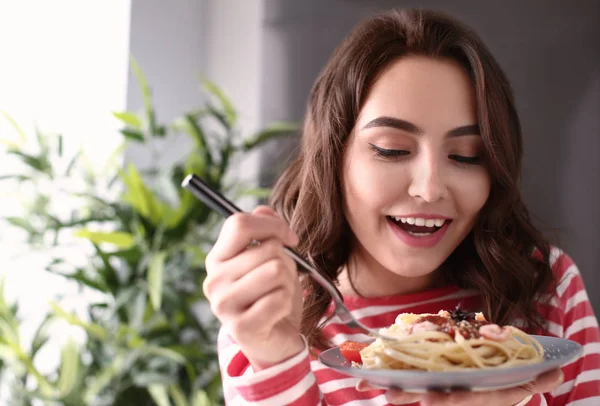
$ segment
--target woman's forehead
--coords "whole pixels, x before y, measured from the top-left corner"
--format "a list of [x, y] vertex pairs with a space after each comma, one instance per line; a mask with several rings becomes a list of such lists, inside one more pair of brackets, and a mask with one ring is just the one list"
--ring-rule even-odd
[[425, 57], [411, 56], [400, 59], [387, 67], [370, 89], [357, 120], [356, 127], [362, 127], [377, 117], [389, 117], [403, 120], [415, 124], [425, 130], [440, 131], [470, 124], [476, 124], [476, 107], [473, 86], [471, 80], [465, 70], [454, 61], [447, 59], [436, 59]]

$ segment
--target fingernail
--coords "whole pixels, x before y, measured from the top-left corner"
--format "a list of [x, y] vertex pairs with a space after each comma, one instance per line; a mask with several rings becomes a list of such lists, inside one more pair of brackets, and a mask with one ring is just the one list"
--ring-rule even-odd
[[562, 371], [561, 372], [558, 378], [557, 382], [559, 385], [563, 383], [564, 381], [564, 375]]
[[368, 383], [363, 382], [359, 382], [356, 386], [356, 390], [360, 392], [362, 392], [374, 390], [383, 389], [383, 388], [376, 386], [374, 386]]

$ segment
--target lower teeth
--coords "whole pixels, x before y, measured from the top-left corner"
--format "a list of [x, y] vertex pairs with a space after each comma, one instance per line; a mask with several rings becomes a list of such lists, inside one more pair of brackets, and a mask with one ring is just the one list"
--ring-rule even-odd
[[413, 236], [421, 237], [430, 235], [433, 233], [428, 233], [412, 232], [408, 231], [409, 234]]

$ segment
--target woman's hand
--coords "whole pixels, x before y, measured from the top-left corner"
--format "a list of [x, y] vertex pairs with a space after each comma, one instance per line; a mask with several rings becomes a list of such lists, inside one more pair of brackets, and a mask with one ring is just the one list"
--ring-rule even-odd
[[[409, 393], [396, 390], [388, 390], [386, 394], [389, 402], [399, 404], [416, 402], [420, 401], [421, 406], [509, 406], [516, 405], [524, 399], [536, 393], [547, 393], [557, 388], [562, 382], [564, 378], [561, 370], [558, 369], [539, 376], [535, 381], [529, 383], [518, 387], [488, 392], [462, 392], [440, 393], [429, 393], [423, 394]], [[371, 385], [362, 379], [357, 385], [357, 391], [364, 391], [382, 389]]]
[[[295, 262], [284, 251], [284, 246], [295, 246], [298, 242], [297, 236], [289, 227], [272, 209], [263, 206], [256, 209], [252, 214], [238, 213], [229, 217], [225, 222], [218, 239], [206, 258], [207, 277], [203, 284], [203, 289], [213, 312], [221, 322], [223, 327], [236, 342], [255, 369], [263, 369], [287, 360], [302, 351], [304, 343], [300, 335], [300, 326], [302, 307], [302, 296]], [[259, 245], [248, 246], [255, 240], [260, 241]]]

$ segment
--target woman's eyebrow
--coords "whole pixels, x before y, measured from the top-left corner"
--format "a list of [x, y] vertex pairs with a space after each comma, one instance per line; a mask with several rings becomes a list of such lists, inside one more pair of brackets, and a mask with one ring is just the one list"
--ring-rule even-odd
[[424, 131], [414, 124], [404, 120], [397, 118], [386, 116], [382, 116], [376, 118], [372, 120], [363, 127], [363, 129], [378, 127], [388, 127], [397, 129], [405, 131], [411, 133], [415, 134], [420, 135], [424, 133]]
[[[380, 116], [367, 123], [362, 129], [365, 129], [379, 127], [388, 127], [404, 131], [410, 133], [418, 135], [424, 134], [424, 130], [412, 123], [408, 121], [393, 117], [385, 116]], [[445, 136], [452, 137], [456, 137], [472, 135], [480, 135], [480, 130], [479, 125], [475, 124], [461, 126], [448, 131]]]
[[479, 125], [475, 124], [471, 125], [469, 125], [458, 127], [449, 131], [445, 134], [449, 137], [456, 137], [474, 135], [480, 135], [480, 129]]

